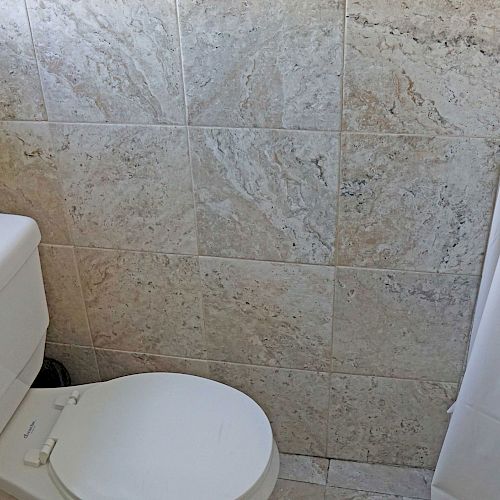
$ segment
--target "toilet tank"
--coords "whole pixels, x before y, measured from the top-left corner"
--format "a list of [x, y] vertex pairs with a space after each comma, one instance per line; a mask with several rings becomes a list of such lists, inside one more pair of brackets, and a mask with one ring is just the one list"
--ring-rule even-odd
[[46, 331], [49, 320], [42, 278], [38, 249], [40, 238], [40, 232], [35, 221], [27, 217], [12, 215], [0, 214], [0, 433], [21, 402], [41, 367], [43, 357]]

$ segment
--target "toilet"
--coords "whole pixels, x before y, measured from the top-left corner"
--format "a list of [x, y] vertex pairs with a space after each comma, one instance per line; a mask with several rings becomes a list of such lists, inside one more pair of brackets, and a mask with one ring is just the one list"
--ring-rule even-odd
[[204, 378], [181, 374], [153, 373], [127, 376], [105, 382], [53, 389], [35, 389], [30, 386], [42, 365], [48, 317], [38, 252], [40, 234], [37, 224], [28, 217], [0, 214], [0, 490], [22, 500], [56, 500], [60, 499], [179, 500], [268, 500], [276, 482], [279, 466], [278, 452], [267, 417], [259, 406], [249, 397], [233, 388]]

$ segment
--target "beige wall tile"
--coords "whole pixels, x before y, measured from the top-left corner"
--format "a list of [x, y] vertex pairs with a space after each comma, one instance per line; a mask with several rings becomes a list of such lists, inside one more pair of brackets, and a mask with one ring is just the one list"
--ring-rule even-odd
[[88, 347], [84, 347], [73, 345], [67, 345], [47, 342], [44, 356], [60, 361], [70, 373], [72, 385], [84, 384], [88, 383], [99, 382], [100, 380], [94, 349]]
[[75, 2], [68, 0], [27, 0], [49, 118], [53, 120], [69, 121], [162, 123], [183, 124], [185, 116], [181, 75], [180, 52], [174, 0], [121, 0], [111, 3], [104, 0], [97, 0], [90, 2]]
[[435, 466], [441, 445], [447, 428], [448, 420], [447, 410], [454, 400], [457, 386], [450, 383], [430, 382], [351, 375], [331, 374], [330, 426], [328, 444], [328, 456], [340, 459], [404, 465], [431, 468]]
[[364, 131], [483, 135], [499, 134], [500, 109], [493, 105], [500, 91], [500, 81], [493, 68], [498, 66], [498, 34], [496, 30], [500, 16], [500, 5], [494, 0], [463, 1], [429, 0], [410, 2], [399, 0], [348, 1], [344, 87], [344, 123], [348, 130]]
[[210, 359], [296, 368], [323, 370], [328, 371], [331, 348], [331, 335], [334, 269], [326, 267], [201, 257], [201, 269], [203, 286], [204, 308], [208, 353]]
[[82, 283], [94, 344], [97, 347], [146, 353], [193, 357], [205, 357], [205, 346], [201, 322], [200, 287], [198, 262], [196, 257], [174, 256], [159, 254], [83, 249], [76, 249]]
[[325, 454], [328, 405], [328, 374], [324, 373], [282, 369], [217, 362], [209, 362], [210, 378], [221, 382], [236, 388], [253, 398], [264, 410], [270, 420], [280, 452], [316, 455], [321, 457]]
[[332, 371], [427, 380], [458, 382], [460, 377], [465, 356], [479, 278], [464, 276], [338, 268], [335, 293]]
[[45, 109], [34, 51], [32, 43], [29, 22], [24, 2], [16, 0], [2, 0], [0, 7], [0, 45], [2, 49], [2, 56], [0, 60], [0, 120], [41, 120], [46, 119]]
[[48, 341], [53, 342], [91, 346], [92, 343], [75, 259], [73, 247], [61, 247], [42, 245], [39, 249], [43, 274], [45, 290], [49, 311], [50, 322], [47, 334]]
[[186, 88], [190, 122], [197, 125], [246, 126], [338, 130], [340, 118], [340, 80], [342, 60], [343, 2], [335, 0], [310, 0], [306, 3], [299, 0], [181, 0], [180, 15]]
[[338, 134], [247, 129], [190, 129], [191, 152], [196, 189], [200, 253], [208, 255], [326, 264], [333, 263], [336, 211], [338, 159]]
[[71, 219], [74, 244], [85, 246], [180, 253], [196, 253], [195, 218], [186, 133], [184, 128], [104, 125], [51, 125], [57, 151], [62, 185]]
[[48, 243], [65, 244], [69, 243], [69, 235], [65, 217], [65, 210], [58, 180], [53, 148], [47, 123], [29, 123], [1, 122], [0, 127], [0, 212], [29, 216], [36, 220], [41, 230], [43, 242]]
[[107, 380], [132, 374], [154, 372], [165, 372], [184, 373], [204, 377], [208, 377], [209, 374], [207, 362], [202, 360], [163, 356], [110, 350], [96, 349], [97, 360], [102, 380]]
[[414, 270], [479, 274], [485, 249], [499, 169], [498, 144], [481, 139], [441, 138], [398, 136], [348, 135], [343, 140], [338, 229], [339, 247], [339, 265], [347, 265]]
[[276, 484], [275, 488], [269, 500], [323, 500], [325, 493], [325, 487], [320, 485], [287, 480], [279, 479]]

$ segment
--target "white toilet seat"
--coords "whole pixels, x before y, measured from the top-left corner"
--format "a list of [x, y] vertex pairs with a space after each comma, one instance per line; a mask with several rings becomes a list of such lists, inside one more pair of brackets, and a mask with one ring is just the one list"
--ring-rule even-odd
[[96, 385], [84, 392], [77, 404], [58, 429], [57, 442], [50, 456], [49, 469], [53, 480], [64, 497], [90, 499], [149, 499], [216, 500], [250, 498], [270, 469], [273, 453], [273, 439], [269, 421], [259, 406], [251, 399], [239, 391], [213, 381], [193, 376], [167, 373], [156, 373], [129, 376]]

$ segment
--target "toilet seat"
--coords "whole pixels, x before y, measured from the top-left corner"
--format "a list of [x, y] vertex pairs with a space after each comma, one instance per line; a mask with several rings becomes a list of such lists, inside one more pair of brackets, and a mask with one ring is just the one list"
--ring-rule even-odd
[[165, 373], [154, 373], [129, 376], [98, 384], [86, 390], [59, 426], [57, 440], [49, 459], [50, 475], [61, 493], [65, 498], [102, 499], [149, 499], [216, 500], [247, 498], [270, 467], [273, 449], [272, 431], [268, 420], [261, 408], [251, 399], [237, 390], [210, 380], [188, 375]]

